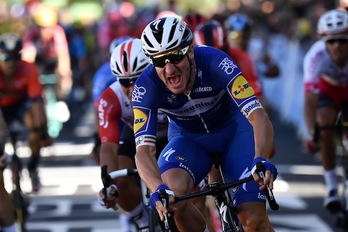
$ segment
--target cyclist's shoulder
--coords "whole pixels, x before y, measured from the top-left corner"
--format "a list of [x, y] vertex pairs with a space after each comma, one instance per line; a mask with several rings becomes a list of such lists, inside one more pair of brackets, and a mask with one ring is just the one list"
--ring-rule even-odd
[[317, 40], [319, 41], [314, 42], [305, 54], [305, 58], [308, 59], [320, 59], [324, 57], [328, 54], [326, 47], [325, 42], [321, 40]]

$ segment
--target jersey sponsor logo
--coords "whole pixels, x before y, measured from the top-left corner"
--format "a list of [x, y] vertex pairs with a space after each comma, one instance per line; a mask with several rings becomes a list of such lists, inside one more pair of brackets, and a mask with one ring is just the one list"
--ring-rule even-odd
[[143, 87], [139, 87], [136, 85], [135, 84], [134, 89], [132, 93], [132, 101], [137, 102], [141, 102], [142, 99], [146, 92], [146, 89]]
[[229, 75], [233, 73], [233, 72], [237, 66], [232, 60], [226, 57], [222, 61], [218, 66], [219, 67], [227, 74]]
[[180, 156], [176, 156], [175, 159], [182, 162], [187, 162], [187, 159], [184, 157]]
[[148, 117], [146, 113], [143, 110], [136, 108], [133, 110], [134, 114], [134, 132], [135, 134], [140, 132], [145, 129], [148, 121]]
[[239, 99], [245, 99], [254, 95], [255, 93], [252, 87], [242, 75], [240, 75], [234, 79], [232, 83], [231, 92], [234, 98]]
[[222, 90], [215, 96], [205, 98], [193, 99], [189, 101], [184, 105], [181, 107], [177, 109], [165, 109], [161, 108], [160, 110], [167, 114], [171, 114], [172, 115], [186, 117], [195, 116], [202, 113], [207, 112], [207, 111], [216, 109], [219, 104], [218, 104], [225, 92], [226, 91]]
[[249, 117], [249, 116], [255, 109], [262, 108], [262, 106], [258, 99], [255, 100], [248, 103], [244, 106], [243, 107], [241, 110], [241, 111], [245, 117]]
[[104, 127], [102, 128], [107, 128], [109, 124], [110, 123], [106, 120], [105, 115], [106, 109], [108, 105], [108, 102], [102, 98], [103, 99], [100, 99], [98, 107], [99, 124], [99, 126]]
[[195, 88], [193, 92], [208, 92], [212, 91], [212, 87], [210, 86], [206, 86], [208, 87], [201, 87]]

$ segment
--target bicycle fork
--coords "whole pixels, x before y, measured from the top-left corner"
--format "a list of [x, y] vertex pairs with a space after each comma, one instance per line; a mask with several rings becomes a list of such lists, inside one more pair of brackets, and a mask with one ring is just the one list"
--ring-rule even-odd
[[[223, 232], [240, 232], [242, 231], [241, 226], [237, 217], [236, 213], [233, 213], [234, 209], [232, 202], [228, 193], [224, 193], [220, 194], [215, 197], [215, 204], [218, 210], [220, 217], [222, 229]], [[233, 227], [232, 228], [228, 225], [232, 225]]]

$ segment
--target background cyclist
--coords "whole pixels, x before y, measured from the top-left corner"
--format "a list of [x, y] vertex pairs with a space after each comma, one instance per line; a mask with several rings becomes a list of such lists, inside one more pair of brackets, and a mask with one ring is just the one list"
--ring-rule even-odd
[[[164, 189], [170, 195], [181, 195], [191, 192], [195, 184], [199, 183], [208, 173], [212, 166], [213, 155], [218, 154], [222, 159], [222, 167], [226, 181], [234, 181], [253, 172], [255, 181], [247, 183], [246, 188], [240, 188], [233, 195], [239, 217], [245, 231], [274, 231], [267, 215], [264, 194], [261, 189], [268, 183], [272, 189], [277, 173], [274, 165], [266, 161], [272, 149], [273, 139], [273, 130], [272, 125], [258, 100], [254, 95], [254, 91], [242, 75], [237, 65], [224, 53], [211, 47], [193, 46], [193, 36], [191, 31], [183, 20], [172, 17], [165, 17], [150, 22], [145, 28], [141, 37], [144, 51], [148, 56], [152, 64], [139, 77], [134, 88], [132, 101], [135, 120], [134, 129], [137, 148], [136, 159], [136, 164], [141, 177], [153, 193], [150, 199], [152, 207], [157, 210], [163, 220], [163, 214], [168, 213], [159, 200], [158, 190]], [[191, 201], [174, 204], [175, 211], [175, 221], [180, 231], [202, 231], [207, 230], [203, 216]], [[169, 142], [160, 155], [158, 161], [155, 159], [156, 133], [157, 119], [156, 115], [158, 108], [169, 116]], [[267, 169], [266, 178], [263, 183], [254, 172], [256, 161], [263, 161]]]
[[6, 141], [7, 135], [7, 127], [4, 119], [2, 113], [1, 109], [0, 111], [0, 197], [1, 201], [0, 208], [0, 228], [2, 232], [16, 232], [15, 221], [15, 211], [12, 199], [10, 195], [6, 190], [4, 184], [4, 179], [3, 172], [6, 167], [7, 163], [7, 156], [4, 152], [4, 146]]
[[22, 60], [21, 59], [22, 39], [17, 35], [8, 33], [0, 35], [0, 106], [4, 116], [7, 126], [16, 120], [23, 123], [25, 127], [29, 129], [27, 139], [29, 148], [31, 149], [31, 155], [28, 164], [28, 169], [32, 185], [32, 191], [37, 192], [41, 186], [38, 174], [38, 168], [40, 157], [40, 151], [42, 146], [51, 144], [51, 140], [47, 133], [47, 122], [44, 104], [42, 98], [43, 87], [39, 82], [39, 72], [37, 66]]
[[[113, 51], [110, 60], [110, 66], [113, 74], [117, 77], [117, 81], [110, 85], [102, 94], [99, 100], [98, 108], [99, 122], [99, 129], [101, 141], [100, 156], [100, 166], [108, 165], [108, 172], [126, 168], [135, 168], [134, 156], [135, 154], [135, 147], [133, 127], [133, 113], [131, 105], [131, 97], [135, 81], [145, 68], [149, 65], [149, 61], [143, 52], [140, 39], [130, 38], [117, 46]], [[148, 215], [142, 200], [142, 193], [137, 183], [133, 177], [125, 177], [117, 179], [113, 182], [113, 186], [109, 188], [111, 192], [118, 192], [118, 198], [110, 194], [107, 199], [100, 190], [98, 197], [99, 201], [104, 207], [109, 208], [114, 207], [117, 203], [125, 212], [125, 214], [132, 218], [140, 229], [148, 226]], [[167, 117], [163, 114], [159, 114], [159, 124], [157, 132], [159, 139], [157, 149], [161, 150], [167, 142]], [[123, 127], [119, 126], [121, 120]]]
[[251, 56], [256, 65], [258, 76], [263, 77], [276, 77], [280, 75], [280, 70], [276, 62], [272, 58], [271, 54], [267, 50], [267, 42], [260, 40], [262, 39], [252, 38], [253, 29], [253, 25], [252, 21], [246, 14], [242, 13], [233, 13], [225, 20], [224, 24], [227, 35], [227, 39], [230, 47], [235, 47], [241, 49], [246, 52], [248, 52]]
[[71, 64], [68, 43], [64, 30], [58, 23], [58, 12], [52, 7], [43, 3], [35, 3], [30, 10], [35, 24], [29, 27], [25, 33], [23, 39], [24, 43], [23, 50], [23, 59], [29, 62], [38, 64], [40, 70], [40, 74], [56, 74], [58, 78], [57, 93], [58, 98], [65, 101], [69, 94], [72, 86], [72, 77]]
[[[334, 129], [338, 112], [342, 110], [345, 118], [347, 118], [348, 104], [348, 13], [337, 10], [330, 10], [321, 16], [318, 22], [318, 33], [321, 39], [314, 43], [305, 55], [303, 64], [305, 97], [304, 98], [304, 116], [310, 138], [307, 141], [307, 148], [310, 153], [315, 153], [319, 148], [321, 163], [324, 169], [324, 178], [326, 185], [328, 194], [324, 201], [324, 207], [332, 212], [338, 211], [341, 207], [340, 201], [337, 190], [336, 163]], [[316, 124], [320, 129], [318, 145], [312, 141], [312, 135], [313, 137]], [[348, 194], [347, 189], [348, 183], [346, 180], [346, 195], [348, 201]], [[345, 134], [347, 138], [347, 131]]]

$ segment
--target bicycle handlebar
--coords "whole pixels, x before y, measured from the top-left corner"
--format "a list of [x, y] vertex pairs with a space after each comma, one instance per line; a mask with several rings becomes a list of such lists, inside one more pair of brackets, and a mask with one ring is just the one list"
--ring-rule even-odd
[[[215, 196], [221, 192], [225, 191], [230, 188], [232, 188], [243, 184], [254, 179], [252, 175], [250, 175], [250, 176], [240, 180], [233, 182], [229, 183], [225, 183], [215, 182], [211, 184], [209, 184], [207, 189], [205, 190], [200, 191], [188, 194], [182, 196], [174, 197], [174, 202], [176, 202], [193, 198], [201, 196], [212, 195], [210, 196]], [[265, 190], [267, 200], [272, 210], [276, 211], [280, 208], [276, 201], [272, 190], [267, 186], [266, 192]], [[262, 180], [263, 178], [264, 180], [264, 170], [265, 172], [264, 165], [260, 162], [258, 162], [256, 171]]]
[[107, 165], [103, 165], [101, 168], [101, 179], [102, 179], [105, 191], [106, 191], [106, 188], [110, 186], [111, 182], [111, 180], [116, 179], [120, 177], [123, 177], [131, 175], [136, 175], [138, 174], [138, 170], [134, 168], [127, 168], [114, 171], [113, 171], [109, 173], [107, 171]]

